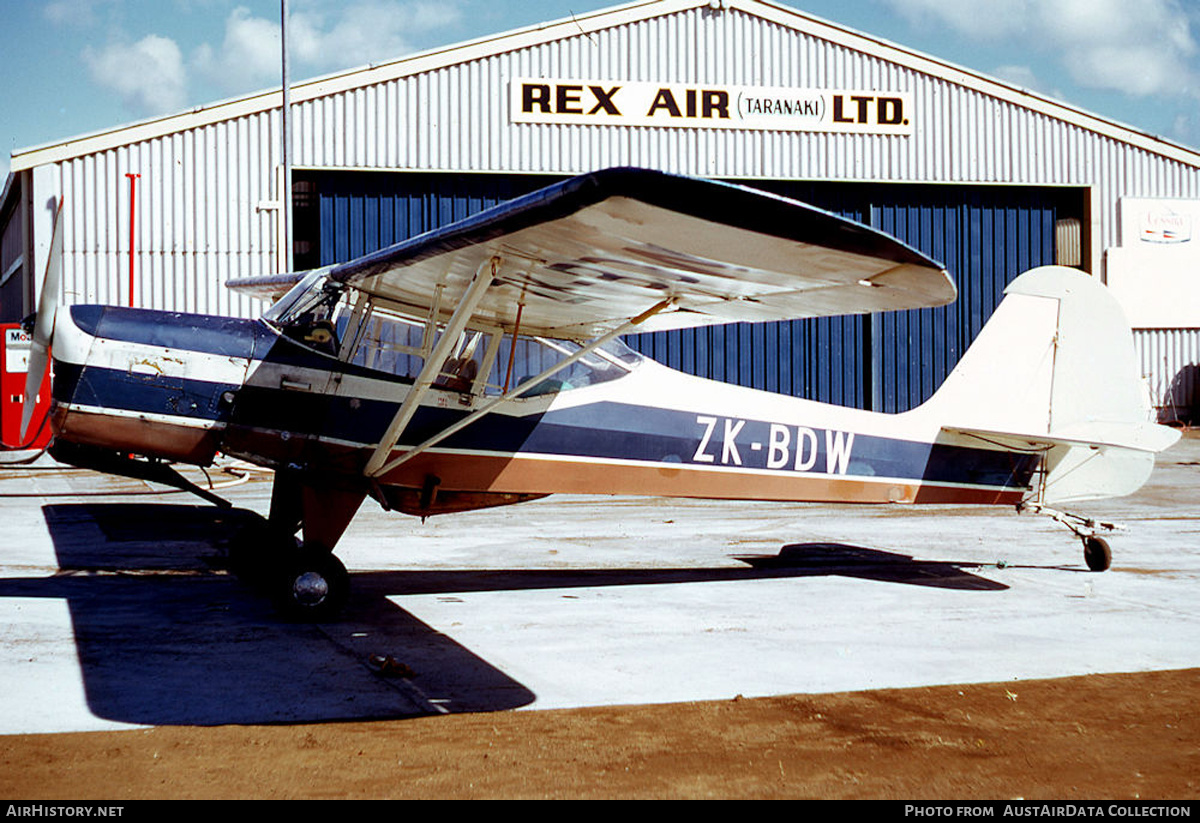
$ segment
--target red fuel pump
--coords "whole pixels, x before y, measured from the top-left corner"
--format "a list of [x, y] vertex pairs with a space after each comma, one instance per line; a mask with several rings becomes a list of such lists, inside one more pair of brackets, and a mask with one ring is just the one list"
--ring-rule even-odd
[[23, 443], [21, 437], [21, 423], [24, 407], [24, 394], [27, 375], [31, 338], [17, 323], [0, 324], [3, 335], [3, 350], [0, 359], [0, 446], [6, 449], [27, 448], [42, 448], [48, 444], [51, 434], [46, 418], [50, 404], [50, 380], [46, 379], [42, 381], [34, 412]]

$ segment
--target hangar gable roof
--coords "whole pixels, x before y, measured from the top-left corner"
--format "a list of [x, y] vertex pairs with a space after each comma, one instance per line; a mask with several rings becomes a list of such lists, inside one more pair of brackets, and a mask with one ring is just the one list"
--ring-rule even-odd
[[[394, 60], [293, 84], [290, 99], [295, 104], [559, 40], [584, 37], [603, 29], [707, 6], [739, 11], [982, 93], [1184, 164], [1200, 167], [1200, 153], [1175, 143], [905, 47], [828, 22], [771, 0], [639, 0], [623, 5], [414, 54]], [[14, 172], [280, 108], [283, 93], [277, 89], [197, 107], [181, 113], [145, 120], [14, 152], [11, 167]]]

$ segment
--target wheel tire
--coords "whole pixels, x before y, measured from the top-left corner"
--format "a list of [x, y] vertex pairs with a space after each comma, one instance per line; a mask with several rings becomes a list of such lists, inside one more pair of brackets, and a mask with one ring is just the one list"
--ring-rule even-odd
[[339, 614], [348, 599], [350, 586], [349, 574], [342, 562], [330, 552], [321, 548], [301, 547], [289, 557], [283, 559], [275, 586], [274, 597], [277, 609], [287, 619], [305, 622], [321, 622], [333, 619]]
[[1110, 569], [1112, 556], [1110, 547], [1107, 541], [1102, 538], [1091, 536], [1083, 539], [1085, 563], [1091, 571], [1100, 572]]

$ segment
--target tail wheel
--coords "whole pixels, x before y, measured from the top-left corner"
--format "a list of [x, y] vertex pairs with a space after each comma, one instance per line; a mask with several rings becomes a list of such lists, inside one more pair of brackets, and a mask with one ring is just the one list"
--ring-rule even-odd
[[348, 600], [350, 585], [349, 575], [344, 565], [331, 552], [320, 547], [302, 546], [292, 555], [283, 559], [274, 592], [276, 605], [281, 614], [290, 619], [308, 622], [319, 622], [336, 618]]
[[1084, 559], [1089, 569], [1096, 572], [1104, 571], [1110, 568], [1112, 556], [1110, 547], [1107, 541], [1099, 537], [1091, 536], [1083, 538], [1084, 550]]

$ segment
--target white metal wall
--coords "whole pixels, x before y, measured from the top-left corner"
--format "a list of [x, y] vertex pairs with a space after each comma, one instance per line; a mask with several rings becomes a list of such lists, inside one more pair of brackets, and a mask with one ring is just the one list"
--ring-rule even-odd
[[[936, 182], [971, 182], [1097, 186], [1102, 207], [1100, 246], [1115, 245], [1116, 196], [1200, 197], [1199, 170], [957, 85], [735, 10], [694, 9], [443, 69], [297, 105], [298, 166], [572, 173], [613, 165], [641, 165], [703, 176]], [[915, 92], [917, 132], [911, 137], [747, 131], [511, 124], [508, 115], [508, 83], [512, 78], [536, 76], [783, 86], [909, 90]]]
[[1134, 336], [1143, 375], [1159, 420], [1163, 422], [1181, 422], [1192, 426], [1200, 422], [1200, 351], [1200, 329], [1136, 329]]
[[[570, 173], [617, 165], [637, 165], [712, 177], [998, 183], [1095, 186], [1097, 212], [1093, 219], [1101, 249], [1116, 244], [1117, 196], [1200, 198], [1200, 169], [958, 84], [952, 76], [924, 73], [737, 9], [715, 11], [702, 6], [496, 54], [476, 49], [471, 60], [294, 104], [295, 165], [303, 167]], [[70, 207], [71, 222], [66, 239], [68, 282], [74, 300], [127, 303], [129, 188], [126, 172], [141, 173], [137, 195], [135, 304], [182, 310], [241, 314], [256, 313], [260, 307], [228, 293], [222, 284], [228, 277], [276, 271], [278, 223], [278, 110], [250, 114], [60, 162], [61, 191]], [[536, 76], [780, 86], [889, 89], [914, 93], [916, 132], [910, 137], [779, 132], [512, 124], [507, 111], [510, 79]]]
[[279, 212], [276, 202], [278, 112], [266, 112], [74, 159], [60, 164], [62, 192], [68, 218], [65, 228], [65, 284], [68, 302], [96, 302], [129, 305], [130, 183], [125, 174], [138, 173], [134, 203], [134, 306], [241, 315], [258, 313], [262, 306], [223, 287], [226, 279], [243, 274], [275, 271]]

